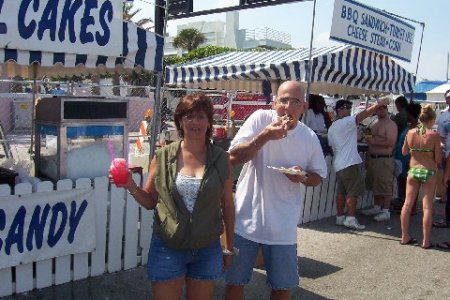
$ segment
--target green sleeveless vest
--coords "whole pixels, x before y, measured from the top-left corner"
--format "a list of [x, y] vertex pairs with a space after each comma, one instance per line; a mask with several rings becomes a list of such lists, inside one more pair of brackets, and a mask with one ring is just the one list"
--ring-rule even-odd
[[178, 192], [175, 183], [177, 172], [177, 156], [180, 149], [181, 141], [172, 143], [156, 152], [157, 169], [155, 179], [155, 186], [159, 196], [159, 200], [155, 208], [155, 212], [153, 230], [165, 243], [169, 247], [175, 249], [197, 249], [206, 246], [220, 237], [223, 231], [223, 223], [221, 203], [224, 192], [224, 182], [228, 177], [228, 153], [216, 146], [208, 143], [205, 170], [192, 214], [188, 211], [182, 198]]

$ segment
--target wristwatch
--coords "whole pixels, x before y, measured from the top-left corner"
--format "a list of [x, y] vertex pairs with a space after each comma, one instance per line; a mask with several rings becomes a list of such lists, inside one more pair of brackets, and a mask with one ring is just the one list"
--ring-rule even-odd
[[239, 249], [235, 247], [233, 247], [233, 250], [229, 250], [225, 248], [222, 249], [222, 251], [223, 255], [228, 256], [237, 256], [239, 253]]

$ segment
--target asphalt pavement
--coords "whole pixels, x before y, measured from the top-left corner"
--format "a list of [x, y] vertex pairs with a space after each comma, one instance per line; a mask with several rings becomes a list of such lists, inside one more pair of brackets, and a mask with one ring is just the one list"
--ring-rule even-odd
[[[358, 216], [361, 223], [368, 225], [364, 231], [355, 231], [336, 226], [334, 217], [308, 223], [298, 228], [298, 252], [301, 281], [298, 287], [293, 290], [292, 299], [418, 299], [450, 299], [450, 252], [438, 249], [425, 250], [418, 246], [399, 245], [400, 231], [399, 215], [392, 212], [390, 221], [378, 223], [365, 216]], [[75, 300], [88, 299], [151, 299], [150, 285], [146, 279], [145, 268], [142, 267], [128, 271], [124, 271], [61, 285], [14, 296], [1, 298], [2, 300], [19, 299], [71, 299]], [[245, 289], [246, 299], [269, 299], [269, 291], [265, 283], [266, 279], [265, 269], [254, 269], [251, 283]], [[419, 213], [411, 218], [411, 235], [421, 241], [422, 235], [421, 230], [422, 214]], [[450, 229], [432, 229], [432, 242], [450, 241]], [[435, 202], [434, 219], [442, 218], [444, 204]], [[214, 293], [214, 299], [223, 299], [224, 283], [219, 282]]]

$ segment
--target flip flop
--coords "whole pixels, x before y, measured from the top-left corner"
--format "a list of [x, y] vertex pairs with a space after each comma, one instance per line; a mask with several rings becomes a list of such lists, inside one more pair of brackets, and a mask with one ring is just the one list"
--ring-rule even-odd
[[442, 221], [437, 221], [432, 223], [433, 227], [440, 228], [450, 228], [450, 224], [445, 221], [446, 220], [440, 220]]
[[402, 245], [413, 245], [417, 244], [418, 240], [417, 242], [417, 239], [413, 238], [411, 238], [405, 243], [403, 243], [400, 241], [401, 246]]
[[441, 249], [446, 250], [450, 250], [450, 242], [441, 242], [443, 243], [438, 243], [436, 246]]
[[422, 249], [426, 250], [433, 249], [434, 248], [434, 244], [430, 242], [428, 246], [421, 246]]

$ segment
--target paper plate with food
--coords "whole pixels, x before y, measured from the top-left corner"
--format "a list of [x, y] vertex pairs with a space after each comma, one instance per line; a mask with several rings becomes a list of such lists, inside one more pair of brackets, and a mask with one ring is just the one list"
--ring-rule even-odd
[[267, 166], [268, 168], [276, 170], [284, 174], [297, 175], [301, 175], [305, 174], [305, 171], [296, 169], [292, 167], [290, 168], [281, 167]]

